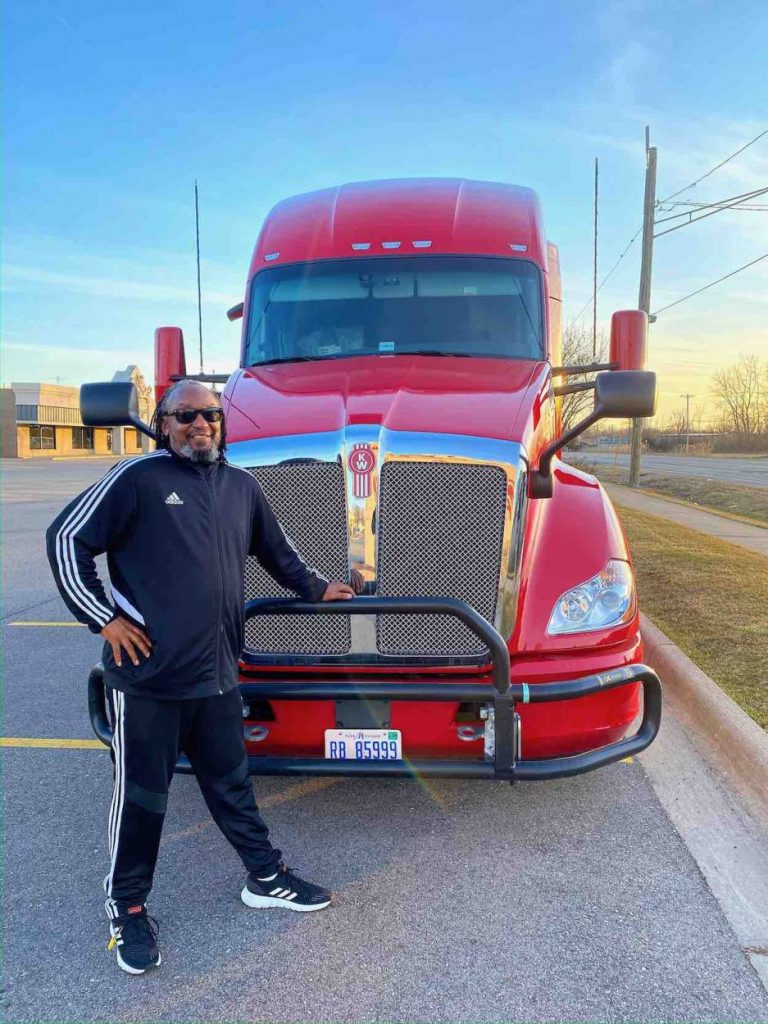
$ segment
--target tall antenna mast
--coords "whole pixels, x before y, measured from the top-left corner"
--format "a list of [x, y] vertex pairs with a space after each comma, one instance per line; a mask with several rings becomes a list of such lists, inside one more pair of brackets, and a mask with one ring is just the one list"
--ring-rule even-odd
[[204, 373], [203, 358], [202, 317], [201, 292], [200, 254], [199, 215], [198, 184], [196, 179], [194, 184], [195, 190], [196, 238], [197, 276], [198, 304], [199, 336], [199, 345], [200, 373]]
[[593, 272], [593, 362], [597, 362], [596, 348], [597, 326], [597, 276], [598, 254], [598, 158], [595, 158], [594, 201], [594, 249]]

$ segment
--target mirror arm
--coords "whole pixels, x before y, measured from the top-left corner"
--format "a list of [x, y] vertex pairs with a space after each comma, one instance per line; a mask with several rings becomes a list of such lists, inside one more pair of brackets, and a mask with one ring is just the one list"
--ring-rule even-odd
[[137, 417], [131, 417], [131, 425], [136, 429], [144, 434], [154, 441], [157, 441], [157, 437], [154, 431], [150, 427]]
[[554, 396], [558, 397], [595, 389], [595, 381], [587, 381], [585, 382], [578, 382], [565, 385], [555, 386], [553, 389]]
[[551, 463], [555, 454], [572, 440], [591, 426], [601, 418], [602, 410], [598, 407], [545, 448], [539, 457], [539, 466], [531, 475], [531, 498], [547, 498], [553, 496], [553, 484], [551, 472]]
[[561, 366], [553, 367], [552, 372], [553, 376], [569, 375], [573, 375], [610, 370], [615, 370], [619, 368], [619, 363], [615, 362], [607, 363], [596, 363], [572, 366]]
[[173, 382], [177, 382], [183, 380], [192, 380], [207, 383], [227, 383], [230, 376], [229, 374], [209, 374], [202, 373], [198, 374], [172, 374], [169, 379]]

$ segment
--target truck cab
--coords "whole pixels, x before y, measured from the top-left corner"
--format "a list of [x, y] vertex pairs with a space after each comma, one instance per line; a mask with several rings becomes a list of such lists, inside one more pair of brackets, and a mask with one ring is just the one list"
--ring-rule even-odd
[[[244, 568], [249, 614], [241, 666], [245, 736], [253, 772], [425, 773], [481, 776], [478, 766], [494, 765], [487, 777], [530, 778], [574, 774], [648, 746], [658, 728], [658, 681], [642, 663], [642, 642], [630, 552], [612, 505], [596, 479], [558, 460], [564, 441], [601, 416], [650, 415], [655, 399], [654, 376], [643, 371], [646, 317], [637, 311], [614, 314], [610, 362], [595, 368], [595, 412], [565, 436], [559, 411], [570, 368], [561, 366], [561, 293], [557, 248], [545, 239], [538, 197], [527, 187], [459, 179], [407, 179], [356, 183], [286, 199], [270, 212], [255, 245], [242, 303], [228, 312], [231, 320], [243, 319], [239, 366], [223, 387], [229, 462], [254, 474], [301, 557], [327, 578], [351, 581], [362, 596], [327, 615], [297, 605], [254, 558]], [[185, 372], [181, 331], [163, 327], [157, 333], [157, 396]], [[496, 751], [502, 690], [510, 702], [504, 713], [505, 767]], [[641, 711], [645, 714], [638, 734], [624, 738]]]

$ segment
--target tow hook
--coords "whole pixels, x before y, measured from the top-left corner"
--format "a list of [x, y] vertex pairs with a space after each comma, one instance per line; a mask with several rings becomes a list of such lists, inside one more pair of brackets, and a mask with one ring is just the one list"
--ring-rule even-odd
[[244, 731], [246, 741], [255, 742], [260, 742], [266, 739], [269, 734], [269, 729], [263, 725], [255, 725], [257, 726], [246, 727]]
[[[486, 760], [494, 760], [495, 754], [495, 713], [493, 705], [486, 705], [480, 709], [479, 717], [485, 721], [485, 725], [482, 731], [484, 738], [484, 756]], [[522, 756], [522, 740], [521, 719], [519, 713], [514, 712], [515, 740], [515, 759], [520, 760]]]
[[471, 725], [457, 725], [457, 737], [460, 741], [471, 742], [481, 739], [484, 735], [484, 727]]

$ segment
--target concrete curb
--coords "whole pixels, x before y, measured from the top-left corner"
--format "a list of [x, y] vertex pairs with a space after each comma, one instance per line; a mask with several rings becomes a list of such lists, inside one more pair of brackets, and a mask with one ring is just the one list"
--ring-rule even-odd
[[641, 618], [641, 630], [644, 640], [645, 660], [660, 676], [664, 688], [665, 700], [669, 701], [675, 713], [688, 728], [694, 743], [702, 756], [722, 774], [727, 785], [741, 795], [752, 814], [768, 824], [768, 734], [756, 723], [709, 677], [697, 666], [657, 627], [644, 614]]

